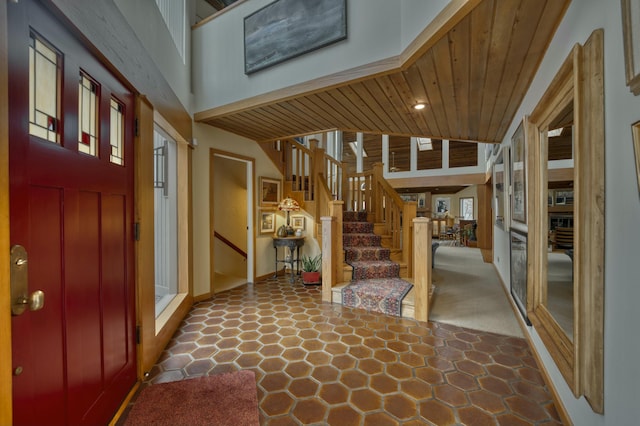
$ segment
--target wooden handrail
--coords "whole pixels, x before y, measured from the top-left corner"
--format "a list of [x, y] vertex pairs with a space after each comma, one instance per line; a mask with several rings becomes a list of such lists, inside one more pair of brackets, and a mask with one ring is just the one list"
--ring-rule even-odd
[[323, 159], [322, 170], [319, 172], [323, 175], [322, 179], [326, 184], [333, 200], [342, 199], [343, 189], [344, 170], [341, 162], [338, 161], [323, 152]]
[[376, 163], [371, 171], [354, 174], [347, 176], [344, 198], [348, 210], [361, 211], [367, 211], [372, 217], [374, 222], [383, 224], [385, 234], [391, 236], [391, 249], [402, 249], [402, 260], [407, 264], [409, 277], [412, 273], [412, 246], [408, 243], [410, 236], [410, 223], [416, 216], [416, 203], [405, 203], [395, 190], [384, 178], [382, 170], [382, 163]]
[[396, 205], [401, 206], [405, 203], [394, 188], [384, 179], [382, 170], [383, 164], [381, 163], [375, 163], [373, 167], [373, 173], [376, 178], [376, 180], [383, 188], [386, 194], [390, 195]]
[[[303, 145], [292, 139], [289, 139], [282, 142], [285, 144], [284, 150], [285, 160], [285, 180], [292, 180], [292, 191], [297, 191], [306, 193], [305, 197], [308, 201], [314, 199], [313, 193], [315, 188], [313, 164], [313, 152]], [[305, 200], [298, 200], [299, 202]]]
[[247, 259], [247, 253], [234, 244], [229, 240], [223, 236], [221, 235], [216, 231], [214, 231], [214, 237], [219, 239], [222, 242], [228, 246], [241, 255], [246, 259]]

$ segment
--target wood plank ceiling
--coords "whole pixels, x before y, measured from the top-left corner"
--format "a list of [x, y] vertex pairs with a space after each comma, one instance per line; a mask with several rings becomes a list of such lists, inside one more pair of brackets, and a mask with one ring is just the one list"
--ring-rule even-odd
[[[261, 96], [218, 108], [197, 113], [194, 119], [260, 142], [334, 129], [403, 136], [416, 136], [500, 144], [526, 92], [570, 0], [476, 0], [472, 9], [453, 24], [447, 32], [435, 31], [431, 40], [424, 40], [423, 49], [418, 49], [396, 68], [354, 80], [292, 94], [283, 91], [282, 98], [272, 94], [266, 102]], [[427, 102], [427, 108], [419, 111], [412, 108], [417, 102]], [[442, 22], [443, 28], [447, 28], [447, 22]]]

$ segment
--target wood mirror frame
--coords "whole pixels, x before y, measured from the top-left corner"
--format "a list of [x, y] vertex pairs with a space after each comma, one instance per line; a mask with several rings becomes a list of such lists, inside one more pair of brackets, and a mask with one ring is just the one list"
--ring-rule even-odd
[[[541, 339], [576, 397], [585, 396], [594, 411], [602, 413], [604, 408], [603, 365], [604, 205], [604, 137], [603, 30], [599, 29], [593, 32], [583, 47], [578, 44], [574, 47], [526, 123], [526, 133], [530, 148], [528, 152], [530, 168], [529, 187], [529, 226], [528, 304], [529, 317]], [[547, 203], [547, 182], [548, 178], [547, 149], [549, 125], [572, 100], [574, 107], [574, 252], [573, 261], [574, 285], [573, 340], [568, 337], [546, 307], [548, 230]]]

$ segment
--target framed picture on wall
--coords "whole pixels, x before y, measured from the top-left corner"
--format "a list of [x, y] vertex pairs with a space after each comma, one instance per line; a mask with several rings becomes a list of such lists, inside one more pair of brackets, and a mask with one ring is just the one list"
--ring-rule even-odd
[[494, 207], [495, 225], [505, 230], [509, 230], [509, 198], [508, 191], [510, 178], [509, 173], [509, 146], [503, 146], [499, 151], [493, 166], [493, 181]]
[[626, 82], [634, 96], [640, 94], [640, 0], [622, 0], [622, 22], [625, 62]]
[[420, 209], [424, 209], [426, 205], [426, 198], [425, 194], [419, 194], [418, 197], [418, 203], [417, 208]]
[[516, 304], [527, 325], [531, 325], [527, 313], [527, 235], [512, 229], [510, 241], [510, 259], [511, 263], [510, 286], [510, 293]]
[[512, 188], [511, 207], [511, 218], [512, 220], [526, 224], [527, 222], [526, 210], [527, 206], [526, 191], [526, 140], [524, 130], [524, 119], [518, 127], [512, 137], [511, 162], [511, 184]]
[[638, 185], [638, 189], [640, 193], [640, 121], [632, 124], [632, 130], [634, 149], [635, 156], [636, 170]]
[[293, 228], [297, 230], [297, 229], [304, 230], [305, 228], [305, 217], [301, 215], [293, 215], [295, 216], [291, 216], [291, 224]]
[[399, 194], [401, 199], [405, 202], [416, 202], [418, 199], [418, 194]]
[[260, 224], [259, 228], [261, 233], [275, 233], [275, 213], [271, 212], [260, 212]]
[[436, 213], [440, 216], [445, 216], [446, 212], [450, 212], [450, 198], [436, 198], [435, 203], [435, 209]]
[[260, 177], [260, 185], [259, 189], [260, 199], [260, 205], [264, 207], [276, 207], [279, 203], [282, 197], [281, 194], [281, 182], [279, 179], [275, 179], [264, 177]]
[[244, 34], [245, 74], [249, 74], [274, 65], [303, 54], [345, 39], [347, 35], [346, 0], [276, 0], [244, 18]]

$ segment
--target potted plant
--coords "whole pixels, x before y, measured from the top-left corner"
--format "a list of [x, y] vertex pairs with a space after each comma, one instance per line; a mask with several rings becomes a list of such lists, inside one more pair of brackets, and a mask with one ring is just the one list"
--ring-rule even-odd
[[301, 275], [303, 284], [320, 284], [320, 270], [322, 263], [321, 253], [313, 258], [312, 257], [304, 255], [301, 257], [302, 267], [302, 271]]

